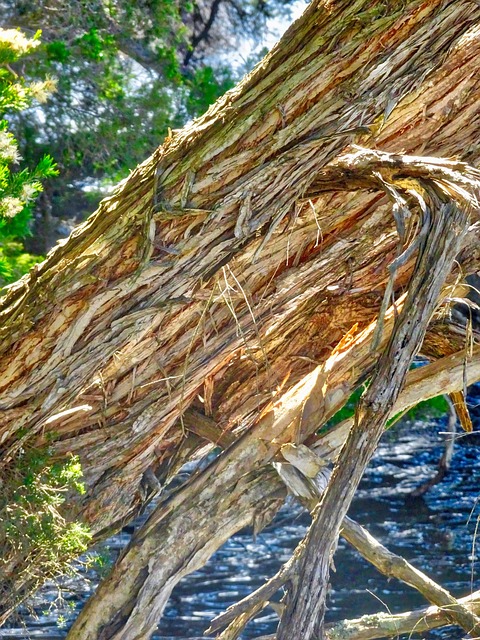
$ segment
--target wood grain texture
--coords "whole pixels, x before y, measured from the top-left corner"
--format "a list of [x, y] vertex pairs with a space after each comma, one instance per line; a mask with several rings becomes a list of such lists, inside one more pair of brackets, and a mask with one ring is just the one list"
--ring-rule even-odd
[[[211, 437], [192, 439], [184, 413], [189, 409], [207, 413], [215, 423], [219, 440], [225, 432], [237, 438], [262, 421], [274, 405], [287, 411], [293, 393], [312, 382], [309, 375], [329, 360], [332, 350], [356, 323], [361, 331], [377, 316], [398, 242], [390, 205], [381, 191], [319, 193], [316, 180], [353, 143], [389, 152], [458, 157], [475, 166], [480, 152], [476, 134], [479, 115], [480, 7], [472, 3], [412, 0], [403, 3], [337, 0], [313, 3], [255, 70], [202, 117], [180, 131], [176, 131], [101, 204], [99, 210], [1, 299], [0, 468], [7, 469], [25, 442], [37, 446], [51, 441], [55, 458], [78, 453], [84, 470], [87, 495], [71, 497], [63, 515], [87, 521], [97, 541], [134, 516], [147, 498], [141, 480], [150, 468], [162, 481]], [[448, 282], [479, 269], [478, 229], [471, 229], [468, 243]], [[399, 270], [394, 295], [400, 297], [413, 268], [413, 259]], [[2, 578], [7, 592], [16, 590], [14, 565]], [[330, 409], [307, 405], [313, 422]], [[347, 391], [362, 377], [360, 367], [343, 384]], [[254, 464], [268, 463], [268, 454]]]

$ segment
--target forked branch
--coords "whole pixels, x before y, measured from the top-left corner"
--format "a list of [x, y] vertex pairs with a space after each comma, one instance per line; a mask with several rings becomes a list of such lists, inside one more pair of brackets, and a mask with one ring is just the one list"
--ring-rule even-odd
[[[363, 527], [349, 517], [345, 517], [340, 533], [362, 556], [388, 578], [394, 577], [418, 590], [430, 603], [443, 608], [448, 624], [452, 623], [457, 624], [469, 632], [478, 621], [477, 617], [463, 602], [456, 599], [446, 590], [402, 557], [391, 552], [378, 541]], [[210, 634], [224, 628], [224, 632], [218, 636], [219, 640], [235, 640], [249, 620], [265, 607], [280, 587], [292, 580], [301, 580], [301, 576], [297, 575], [299, 558], [304, 543], [300, 543], [292, 558], [266, 583], [250, 595], [228, 608], [226, 612], [215, 618], [206, 633]], [[282, 452], [292, 464], [279, 464], [279, 473], [289, 489], [311, 512], [315, 509], [328, 480], [323, 462], [305, 446], [295, 447], [287, 445], [282, 448]], [[336, 636], [327, 631], [327, 638]], [[316, 476], [311, 479], [312, 471], [316, 471]]]
[[[406, 375], [414, 357], [421, 347], [428, 324], [438, 304], [441, 289], [461, 248], [470, 223], [469, 211], [472, 206], [478, 209], [479, 175], [476, 170], [465, 167], [441, 167], [441, 161], [434, 162], [411, 159], [361, 149], [339, 161], [337, 167], [339, 184], [344, 186], [353, 182], [357, 189], [364, 180], [364, 186], [373, 185], [374, 180], [391, 184], [392, 188], [400, 190], [417, 201], [420, 211], [420, 231], [411, 244], [417, 252], [417, 261], [409, 284], [407, 296], [401, 312], [396, 320], [390, 341], [380, 359], [368, 389], [360, 401], [354, 424], [345, 444], [307, 536], [299, 564], [300, 580], [292, 582], [288, 592], [287, 602], [277, 634], [278, 640], [286, 640], [296, 635], [305, 640], [321, 640], [325, 639], [324, 616], [328, 586], [330, 560], [334, 552], [341, 525], [364, 471], [376, 448], [392, 407], [404, 385]], [[480, 625], [475, 617], [470, 616], [470, 622], [462, 621], [468, 633], [480, 634]], [[409, 250], [408, 246], [397, 259], [397, 266], [403, 266]], [[463, 188], [466, 184], [470, 185], [469, 191]], [[423, 171], [424, 177], [417, 177]]]

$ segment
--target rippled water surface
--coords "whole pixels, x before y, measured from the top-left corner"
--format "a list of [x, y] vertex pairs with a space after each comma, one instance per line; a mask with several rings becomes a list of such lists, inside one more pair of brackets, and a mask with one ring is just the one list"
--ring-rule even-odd
[[[406, 424], [386, 434], [366, 473], [349, 514], [362, 524], [388, 548], [404, 556], [459, 597], [480, 588], [478, 556], [473, 543], [478, 514], [480, 434], [458, 438], [450, 472], [441, 484], [432, 488], [423, 499], [411, 500], [410, 493], [415, 487], [435, 474], [437, 461], [442, 456], [442, 432], [445, 428], [445, 420], [430, 424]], [[175, 588], [155, 639], [201, 637], [211, 618], [259, 586], [289, 558], [294, 547], [304, 535], [309, 522], [308, 516], [296, 504], [287, 504], [269, 527], [254, 540], [250, 531], [243, 531], [225, 544], [203, 569], [187, 577]], [[388, 581], [364, 561], [342, 540], [335, 556], [336, 571], [331, 578], [332, 588], [326, 617], [331, 621], [382, 611], [400, 612], [425, 605], [425, 601], [414, 590], [395, 580]], [[0, 630], [0, 637], [25, 637], [62, 638], [66, 632], [62, 625], [68, 625], [95, 587], [95, 573], [90, 570], [80, 578], [66, 581], [60, 605], [47, 611], [46, 598], [51, 602], [58, 597], [58, 589], [48, 586], [34, 602], [36, 617], [24, 609], [14, 628]], [[268, 607], [246, 630], [242, 638], [253, 638], [261, 633], [274, 632], [278, 621], [273, 611]], [[410, 637], [458, 640], [464, 637], [463, 631], [451, 627]], [[480, 387], [476, 386], [470, 397], [471, 412], [476, 423], [476, 429], [480, 429]], [[125, 533], [109, 540], [110, 551], [115, 554], [129, 539]]]

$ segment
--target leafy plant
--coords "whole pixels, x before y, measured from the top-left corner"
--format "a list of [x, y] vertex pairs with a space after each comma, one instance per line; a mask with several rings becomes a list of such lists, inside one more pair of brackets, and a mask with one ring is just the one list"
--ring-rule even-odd
[[55, 460], [49, 447], [39, 448], [25, 445], [11, 462], [2, 479], [2, 490], [0, 500], [0, 543], [2, 554], [4, 579], [8, 580], [8, 568], [10, 561], [14, 566], [20, 557], [24, 559], [23, 570], [27, 581], [38, 584], [46, 578], [71, 571], [70, 562], [74, 557], [86, 551], [91, 535], [87, 526], [80, 522], [67, 520], [60, 512], [60, 508], [72, 492], [84, 494], [85, 488], [82, 482], [82, 470], [78, 456], [70, 456], [63, 460]]
[[49, 94], [55, 87], [54, 81], [50, 79], [40, 82], [27, 83], [13, 70], [13, 66], [39, 46], [39, 32], [30, 40], [19, 31], [11, 29], [0, 29], [0, 285], [13, 281], [22, 275], [40, 256], [36, 257], [24, 252], [19, 240], [29, 234], [29, 224], [32, 204], [42, 190], [42, 180], [58, 174], [55, 164], [49, 155], [44, 155], [32, 169], [20, 168], [21, 157], [15, 137], [9, 130], [8, 115], [26, 109], [35, 101], [39, 103], [44, 102]]

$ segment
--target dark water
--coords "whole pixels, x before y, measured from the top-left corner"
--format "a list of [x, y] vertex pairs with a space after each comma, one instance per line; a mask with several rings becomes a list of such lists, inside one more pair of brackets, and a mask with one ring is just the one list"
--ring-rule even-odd
[[[402, 555], [456, 595], [461, 596], [480, 588], [478, 551], [474, 544], [474, 534], [480, 512], [479, 498], [480, 464], [480, 434], [458, 438], [450, 472], [442, 483], [432, 488], [423, 499], [411, 500], [410, 495], [414, 488], [435, 474], [437, 463], [443, 452], [441, 432], [445, 429], [446, 419], [425, 423], [407, 423], [386, 434], [366, 473], [349, 514], [363, 525], [388, 548]], [[285, 506], [272, 524], [254, 540], [250, 531], [243, 531], [227, 542], [203, 569], [187, 577], [175, 589], [155, 639], [201, 637], [211, 618], [256, 588], [277, 571], [281, 563], [286, 561], [308, 527], [309, 517], [294, 503]], [[335, 556], [336, 571], [331, 578], [332, 588], [326, 617], [331, 621], [382, 611], [399, 612], [426, 605], [425, 601], [414, 590], [395, 580], [387, 581], [342, 540]], [[14, 628], [0, 630], [0, 637], [25, 637], [60, 638], [94, 588], [97, 577], [93, 570], [88, 570], [79, 578], [65, 580], [59, 597], [58, 587], [48, 586], [33, 603], [33, 610], [22, 609]], [[244, 639], [274, 632], [278, 621], [273, 611], [268, 607], [245, 631]], [[452, 627], [408, 637], [458, 640], [465, 635], [461, 630]], [[480, 430], [480, 385], [472, 389], [469, 401], [476, 428]], [[110, 553], [115, 554], [129, 539], [125, 533], [109, 540]]]

